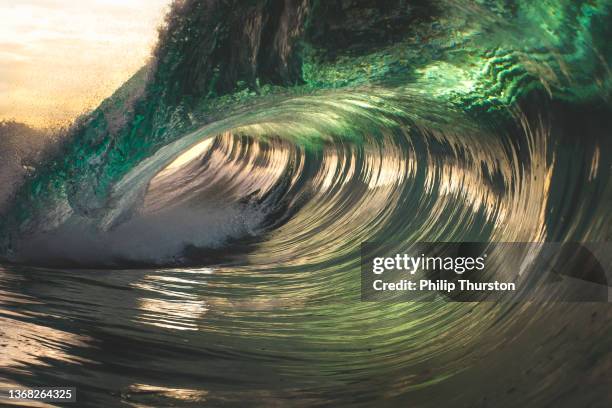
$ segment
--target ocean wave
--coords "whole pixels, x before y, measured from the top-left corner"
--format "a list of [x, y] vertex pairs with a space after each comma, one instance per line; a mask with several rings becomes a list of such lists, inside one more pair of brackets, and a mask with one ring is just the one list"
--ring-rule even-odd
[[[454, 303], [447, 300], [390, 304], [360, 301], [360, 245], [379, 240], [404, 251], [415, 242], [603, 242], [611, 238], [610, 115], [607, 41], [609, 6], [606, 2], [553, 2], [558, 8], [518, 1], [514, 7], [492, 2], [477, 6], [467, 2], [447, 2], [429, 10], [419, 2], [408, 15], [370, 6], [368, 1], [343, 2], [347, 21], [363, 23], [364, 31], [335, 22], [324, 4], [288, 0], [270, 19], [264, 2], [255, 2], [234, 16], [225, 2], [176, 2], [160, 38], [155, 61], [69, 132], [55, 153], [43, 159], [12, 199], [0, 224], [0, 253], [8, 265], [0, 270], [11, 319], [34, 323], [50, 339], [36, 350], [56, 353], [43, 363], [30, 355], [19, 359], [26, 367], [7, 370], [14, 382], [59, 376], [48, 367], [70, 367], [69, 377], [94, 399], [116, 401], [106, 391], [120, 387], [143, 404], [152, 391], [162, 402], [236, 404], [248, 398], [263, 406], [296, 402], [296, 406], [365, 405], [379, 400], [428, 406], [487, 400], [477, 385], [487, 381], [488, 398], [499, 406], [556, 404], [567, 389], [575, 391], [565, 404], [591, 401], [602, 392], [585, 395], [567, 379], [605, 370], [596, 357], [606, 353], [610, 335], [598, 305], [507, 303]], [[380, 30], [367, 19], [390, 24], [413, 23], [399, 30]], [[101, 390], [88, 384], [93, 373], [103, 378]], [[29, 326], [13, 336], [32, 336]], [[126, 354], [110, 355], [118, 344]], [[100, 375], [99, 361], [111, 368]], [[599, 388], [600, 378], [588, 377]]]

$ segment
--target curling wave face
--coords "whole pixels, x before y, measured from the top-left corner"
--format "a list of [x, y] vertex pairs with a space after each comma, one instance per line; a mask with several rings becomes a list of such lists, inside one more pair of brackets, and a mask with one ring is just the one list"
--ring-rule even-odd
[[[585, 183], [600, 184], [603, 190], [609, 189], [598, 143], [587, 148], [582, 157], [560, 156], [557, 140], [551, 140], [551, 124], [538, 116], [532, 124], [526, 116], [517, 113], [515, 125], [501, 129], [482, 126], [448, 108], [414, 96], [404, 106], [384, 98], [384, 92], [396, 96], [397, 92], [374, 88], [352, 93], [331, 91], [322, 95], [284, 100], [203, 127], [182, 137], [141, 162], [112, 187], [107, 206], [97, 209], [94, 216], [87, 216], [66, 202], [58, 206], [64, 210], [46, 213], [42, 230], [14, 243], [15, 260], [48, 265], [61, 262], [79, 266], [137, 264], [163, 265], [206, 264], [213, 248], [220, 249], [244, 239], [256, 248], [271, 246], [269, 254], [285, 254], [271, 263], [310, 259], [309, 252], [336, 257], [355, 250], [361, 242], [383, 239], [400, 243], [425, 241], [538, 242], [546, 240], [587, 240], [603, 231], [586, 229], [578, 235], [556, 234], [551, 237], [551, 190], [580, 189]], [[590, 217], [607, 217], [605, 205], [597, 206], [597, 196], [587, 192], [581, 195], [584, 205], [596, 205], [590, 212], [576, 211], [564, 229], [569, 232], [587, 224]], [[580, 178], [572, 175], [554, 181], [555, 167], [568, 167], [570, 159], [584, 167]], [[353, 139], [332, 139], [329, 134], [349, 130]], [[313, 146], [300, 143], [302, 136], [319, 142]], [[284, 241], [285, 252], [274, 249]]]
[[[409, 244], [423, 241], [482, 242], [602, 241], [610, 238], [610, 107], [591, 95], [597, 92], [577, 78], [572, 89], [550, 82], [556, 68], [586, 56], [578, 52], [526, 54], [500, 47], [497, 51], [479, 50], [486, 67], [477, 76], [471, 64], [440, 58], [406, 74], [396, 62], [409, 57], [394, 48], [375, 79], [351, 80], [340, 63], [303, 66], [306, 81], [317, 67], [317, 89], [304, 85], [252, 95], [238, 90], [230, 101], [215, 99], [216, 114], [195, 109], [187, 115], [182, 104], [168, 116], [136, 113], [124, 132], [114, 133], [108, 124], [114, 108], [102, 107], [69, 142], [61, 159], [54, 159], [23, 187], [3, 224], [3, 255], [9, 262], [41, 267], [10, 266], [0, 270], [7, 319], [9, 355], [4, 364], [7, 382], [26, 383], [66, 379], [82, 388], [85, 406], [122, 399], [142, 404], [237, 404], [248, 399], [258, 405], [371, 405], [373, 401], [424, 406], [495, 401], [496, 406], [598, 404], [606, 388], [604, 373], [608, 356], [610, 311], [595, 304], [456, 304], [440, 298], [430, 302], [385, 304], [360, 301], [360, 244], [366, 241], [384, 241], [404, 252]], [[452, 3], [460, 19], [482, 14], [483, 25], [501, 21], [492, 12]], [[47, 338], [20, 349], [20, 340], [34, 334]], [[99, 381], [93, 386], [87, 378], [95, 373]], [[323, 83], [339, 80], [342, 87]], [[363, 56], [351, 58], [356, 67]], [[603, 80], [599, 92], [607, 93]]]

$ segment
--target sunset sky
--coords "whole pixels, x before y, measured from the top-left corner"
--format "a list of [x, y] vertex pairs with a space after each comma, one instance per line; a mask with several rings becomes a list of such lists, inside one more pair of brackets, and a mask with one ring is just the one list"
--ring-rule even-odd
[[14, 119], [36, 127], [51, 127], [68, 123], [78, 115], [96, 106], [103, 99], [108, 96], [147, 61], [157, 37], [157, 31], [172, 0], [0, 0], [0, 119]]

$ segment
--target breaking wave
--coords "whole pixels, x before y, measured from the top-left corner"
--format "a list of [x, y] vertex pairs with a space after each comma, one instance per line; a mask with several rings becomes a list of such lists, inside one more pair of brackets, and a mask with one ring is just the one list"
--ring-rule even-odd
[[[452, 19], [416, 13], [429, 30], [415, 40], [408, 32], [394, 32], [390, 46], [371, 33], [342, 32], [365, 43], [340, 55], [318, 54], [301, 47], [301, 82], [291, 83], [291, 63], [268, 73], [284, 85], [239, 84], [227, 92], [228, 74], [243, 75], [240, 52], [224, 60], [212, 50], [206, 55], [229, 69], [197, 65], [199, 48], [182, 45], [179, 34], [193, 25], [194, 2], [177, 2], [148, 78], [136, 77], [74, 130], [58, 153], [44, 160], [13, 198], [2, 222], [2, 256], [8, 266], [0, 270], [8, 318], [21, 322], [13, 340], [42, 331], [47, 343], [36, 341], [32, 352], [11, 349], [21, 357], [6, 364], [5, 376], [15, 383], [37, 383], [62, 378], [80, 386], [89, 405], [120, 398], [144, 404], [238, 404], [246, 398], [262, 406], [293, 403], [297, 406], [366, 405], [379, 400], [428, 406], [494, 401], [497, 406], [587, 404], [605, 389], [604, 380], [594, 374], [578, 385], [569, 380], [606, 371], [598, 355], [609, 354], [609, 314], [596, 305], [462, 304], [443, 301], [386, 305], [359, 301], [359, 251], [362, 241], [382, 241], [402, 248], [413, 242], [602, 242], [610, 239], [610, 174], [612, 117], [607, 101], [606, 53], [597, 48], [599, 19], [607, 18], [607, 6], [588, 10], [564, 3], [562, 22], [534, 5], [501, 11], [448, 2]], [[305, 2], [284, 2], [283, 12], [267, 21], [278, 22], [278, 32], [232, 20], [232, 24], [287, 54], [258, 56], [261, 66], [291, 60], [289, 41], [300, 33], [288, 32], [284, 20], [303, 24]], [[557, 48], [530, 43], [551, 39], [528, 16], [566, 34]], [[201, 90], [199, 100], [187, 85], [173, 80], [173, 69]], [[509, 29], [504, 16], [524, 24], [524, 33]], [[319, 4], [310, 13], [326, 19], [328, 10]], [[324, 48], [319, 37], [309, 37], [310, 46]], [[180, 70], [186, 60], [199, 70]], [[349, 8], [347, 15], [358, 20], [362, 15]], [[404, 15], [393, 15], [383, 20], [391, 24]], [[590, 383], [594, 393], [579, 392]], [[254, 17], [267, 8], [254, 6]], [[117, 126], [117, 111], [126, 114]], [[448, 34], [462, 26], [462, 35]]]

